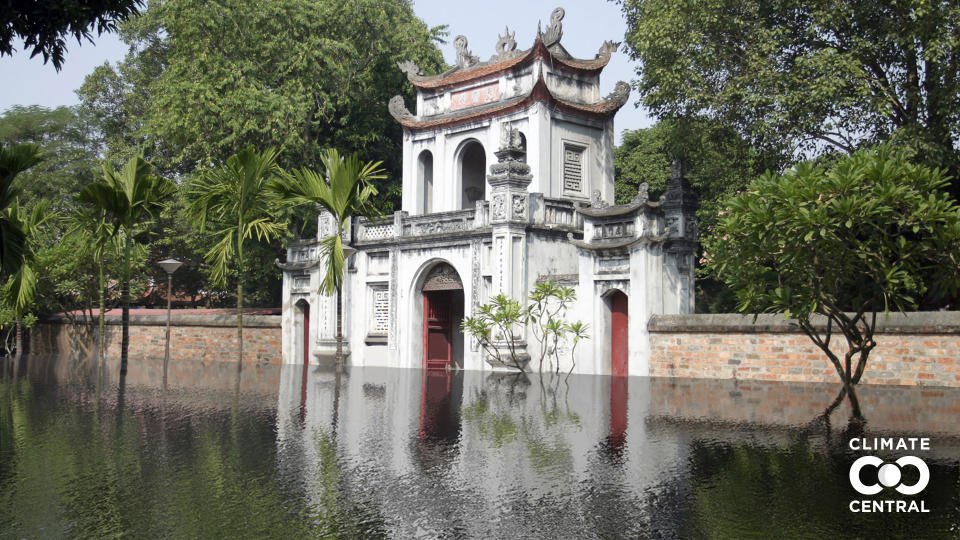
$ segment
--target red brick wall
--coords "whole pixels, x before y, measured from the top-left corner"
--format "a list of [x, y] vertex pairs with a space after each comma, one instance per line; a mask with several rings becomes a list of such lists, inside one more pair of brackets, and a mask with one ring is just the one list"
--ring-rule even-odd
[[[835, 383], [840, 379], [831, 362], [807, 336], [787, 322], [766, 317], [753, 324], [752, 319], [734, 315], [655, 316], [650, 323], [651, 376]], [[870, 355], [861, 384], [945, 386], [960, 387], [960, 312], [938, 313], [929, 314], [912, 314], [905, 317], [899, 316], [879, 327], [876, 336], [877, 346]], [[834, 344], [842, 340], [842, 336], [834, 336]], [[842, 353], [843, 347], [835, 347], [834, 352]]]
[[[219, 315], [203, 316], [204, 315], [178, 316], [171, 324], [171, 360], [188, 360], [192, 362], [221, 361], [234, 361], [238, 352], [236, 317]], [[73, 350], [83, 353], [95, 353], [98, 346], [95, 325], [74, 325], [62, 320], [40, 322], [31, 331], [31, 354], [55, 354]], [[281, 332], [279, 316], [244, 316], [244, 365], [281, 364]], [[130, 359], [159, 358], [164, 357], [166, 324], [166, 317], [131, 317], [129, 350], [128, 354]], [[118, 317], [110, 316], [106, 328], [107, 357], [120, 355], [121, 329]]]

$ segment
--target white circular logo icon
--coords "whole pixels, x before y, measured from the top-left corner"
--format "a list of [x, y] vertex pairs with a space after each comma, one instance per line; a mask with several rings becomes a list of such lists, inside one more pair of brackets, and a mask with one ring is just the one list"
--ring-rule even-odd
[[[929, 469], [923, 460], [914, 456], [904, 456], [898, 459], [893, 463], [885, 463], [881, 458], [874, 456], [862, 456], [853, 463], [849, 472], [850, 483], [855, 490], [864, 495], [874, 495], [880, 492], [885, 488], [893, 488], [900, 493], [906, 495], [914, 495], [921, 492], [928, 485], [930, 477]], [[920, 479], [913, 485], [901, 484], [903, 466], [912, 466], [920, 472]], [[878, 484], [866, 485], [861, 481], [860, 476], [861, 469], [868, 466], [877, 467]]]

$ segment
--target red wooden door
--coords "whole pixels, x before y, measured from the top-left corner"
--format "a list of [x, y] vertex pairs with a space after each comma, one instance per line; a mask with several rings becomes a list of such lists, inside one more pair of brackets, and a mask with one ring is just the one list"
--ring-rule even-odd
[[451, 291], [433, 291], [424, 293], [424, 369], [445, 369], [450, 365], [452, 357], [452, 296]]
[[627, 296], [618, 290], [610, 295], [611, 315], [611, 350], [612, 364], [611, 375], [616, 376], [628, 376], [628, 309]]

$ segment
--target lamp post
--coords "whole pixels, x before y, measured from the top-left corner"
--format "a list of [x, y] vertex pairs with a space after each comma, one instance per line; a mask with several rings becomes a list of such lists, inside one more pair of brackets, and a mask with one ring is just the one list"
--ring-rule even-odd
[[158, 265], [166, 271], [168, 275], [168, 295], [166, 336], [165, 353], [163, 368], [163, 385], [164, 391], [167, 387], [167, 375], [170, 350], [171, 305], [172, 291], [172, 275], [183, 263], [173, 258], [159, 261]]

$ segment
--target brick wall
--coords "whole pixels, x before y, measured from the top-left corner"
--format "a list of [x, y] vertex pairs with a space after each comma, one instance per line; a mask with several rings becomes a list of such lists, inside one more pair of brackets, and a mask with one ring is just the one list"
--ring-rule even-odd
[[[763, 315], [754, 322], [752, 316], [730, 315], [673, 315], [652, 317], [649, 324], [651, 353], [650, 376], [778, 381], [817, 382], [835, 383], [839, 377], [830, 361], [799, 328], [777, 316]], [[944, 386], [960, 387], [960, 312], [925, 312], [905, 314], [892, 314], [885, 320], [878, 321], [877, 346], [870, 355], [861, 384]], [[842, 354], [842, 336], [834, 335], [833, 341], [839, 345], [833, 351]]]
[[[235, 315], [211, 314], [174, 314], [171, 321], [171, 360], [187, 360], [193, 362], [220, 361], [232, 361], [236, 359], [238, 350], [236, 319]], [[32, 354], [59, 354], [69, 350], [83, 354], [95, 353], [98, 346], [96, 320], [91, 324], [72, 324], [64, 317], [50, 317], [41, 321], [31, 330], [30, 349]], [[244, 316], [244, 365], [281, 364], [281, 339], [280, 316], [266, 315]], [[131, 313], [129, 330], [130, 334], [128, 355], [130, 359], [161, 358], [165, 355], [166, 315], [139, 315]], [[108, 357], [119, 357], [122, 327], [118, 316], [108, 314], [105, 334]]]

